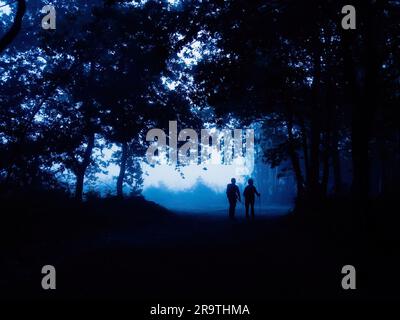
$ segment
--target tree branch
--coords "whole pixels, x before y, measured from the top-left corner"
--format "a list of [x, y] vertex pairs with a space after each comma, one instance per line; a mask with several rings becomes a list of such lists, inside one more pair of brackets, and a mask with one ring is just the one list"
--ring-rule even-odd
[[24, 0], [16, 0], [17, 4], [17, 12], [12, 26], [0, 40], [0, 53], [2, 53], [13, 41], [21, 30], [23, 18], [25, 14], [26, 10], [26, 1]]

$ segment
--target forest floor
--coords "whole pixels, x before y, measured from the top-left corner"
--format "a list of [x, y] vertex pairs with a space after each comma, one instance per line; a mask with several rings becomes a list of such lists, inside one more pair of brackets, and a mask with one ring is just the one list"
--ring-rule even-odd
[[[326, 230], [304, 227], [295, 222], [291, 214], [272, 210], [257, 216], [254, 221], [248, 221], [241, 215], [234, 221], [228, 220], [224, 212], [192, 213], [174, 213], [161, 210], [150, 218], [138, 219], [138, 208], [132, 208], [132, 214], [119, 214], [104, 208], [103, 216], [108, 217], [100, 223], [86, 224], [76, 231], [56, 237], [57, 229], [47, 235], [45, 230], [52, 228], [48, 224], [40, 228], [42, 237], [26, 237], [24, 241], [13, 247], [4, 255], [6, 270], [2, 273], [0, 297], [11, 299], [120, 299], [150, 301], [219, 301], [300, 300], [308, 299], [317, 300], [354, 300], [394, 298], [398, 295], [398, 276], [394, 277], [400, 265], [393, 255], [369, 249], [360, 244], [333, 238]], [[57, 291], [45, 291], [41, 289], [41, 268], [45, 265], [54, 265], [57, 273]], [[357, 290], [344, 291], [341, 286], [343, 265], [355, 265], [357, 272]]]

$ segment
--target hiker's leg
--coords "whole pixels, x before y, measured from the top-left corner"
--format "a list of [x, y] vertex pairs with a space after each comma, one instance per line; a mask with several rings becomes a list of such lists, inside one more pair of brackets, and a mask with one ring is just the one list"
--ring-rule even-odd
[[254, 208], [255, 203], [253, 200], [251, 203], [251, 213], [253, 220], [255, 215]]
[[245, 203], [246, 217], [247, 218], [249, 218], [249, 203], [246, 199]]
[[230, 218], [234, 218], [235, 212], [236, 201], [233, 199], [229, 199], [229, 205], [230, 203], [229, 212], [229, 216]]
[[229, 199], [228, 198], [229, 204], [229, 216], [231, 219], [232, 215], [232, 201]]

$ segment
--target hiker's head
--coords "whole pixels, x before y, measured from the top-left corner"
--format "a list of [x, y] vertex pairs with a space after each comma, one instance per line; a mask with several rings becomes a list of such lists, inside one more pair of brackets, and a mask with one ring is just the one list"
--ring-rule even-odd
[[234, 178], [232, 178], [231, 181], [232, 184], [236, 184], [236, 179]]
[[253, 179], [249, 179], [248, 182], [248, 184], [252, 186], [253, 184], [254, 186], [254, 182]]

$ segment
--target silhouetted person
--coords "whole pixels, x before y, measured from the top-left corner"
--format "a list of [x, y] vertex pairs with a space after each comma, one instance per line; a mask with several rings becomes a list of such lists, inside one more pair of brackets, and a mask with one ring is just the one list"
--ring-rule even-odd
[[249, 218], [249, 207], [251, 207], [251, 213], [253, 220], [254, 218], [254, 212], [255, 196], [256, 194], [259, 198], [260, 197], [260, 193], [256, 190], [253, 179], [249, 179], [248, 182], [248, 186], [246, 186], [246, 187], [243, 194], [245, 198], [246, 218]]
[[235, 211], [237, 200], [241, 201], [240, 192], [238, 187], [236, 184], [236, 179], [234, 178], [231, 179], [231, 184], [229, 184], [228, 183], [226, 192], [229, 203], [229, 216], [232, 220], [233, 219], [235, 215]]

